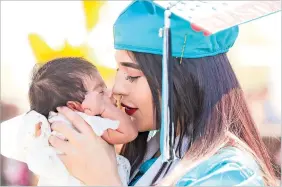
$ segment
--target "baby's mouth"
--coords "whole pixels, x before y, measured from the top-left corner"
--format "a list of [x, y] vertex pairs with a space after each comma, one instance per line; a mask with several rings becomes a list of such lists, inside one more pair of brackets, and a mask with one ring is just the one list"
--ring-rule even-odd
[[134, 114], [138, 109], [139, 108], [133, 108], [126, 105], [122, 103], [121, 102], [121, 106], [125, 108], [125, 112], [130, 116]]

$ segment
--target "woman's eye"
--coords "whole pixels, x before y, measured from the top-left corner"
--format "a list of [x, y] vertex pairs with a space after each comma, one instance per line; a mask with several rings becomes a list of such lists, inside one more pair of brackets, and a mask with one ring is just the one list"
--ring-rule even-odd
[[104, 94], [104, 90], [103, 90], [98, 93], [103, 95]]
[[142, 76], [137, 76], [133, 77], [131, 76], [126, 76], [126, 80], [128, 80], [132, 83], [133, 82]]

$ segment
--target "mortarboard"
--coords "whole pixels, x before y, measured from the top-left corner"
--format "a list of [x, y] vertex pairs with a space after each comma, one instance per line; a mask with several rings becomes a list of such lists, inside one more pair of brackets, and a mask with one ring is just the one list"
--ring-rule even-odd
[[[162, 55], [163, 53], [163, 38], [158, 37], [160, 29], [164, 26], [164, 14], [165, 8], [151, 1], [145, 1], [135, 1], [128, 6], [119, 16], [114, 25], [114, 43], [115, 49], [125, 49], [131, 51], [141, 52]], [[232, 47], [238, 35], [239, 30], [237, 26], [231, 28], [206, 37], [204, 37], [202, 32], [195, 32], [191, 27], [190, 22], [179, 16], [172, 14], [170, 18], [171, 22], [170, 26], [172, 41], [172, 56], [176, 57], [191, 58], [195, 58], [207, 56], [212, 56], [221, 53], [227, 52], [230, 47]]]
[[[233, 45], [238, 35], [238, 25], [281, 11], [281, 1], [274, 0], [270, 1], [194, 1], [167, 1], [135, 0], [127, 7], [122, 12], [117, 19], [114, 25], [114, 45], [116, 49], [123, 49], [140, 52], [156, 54], [162, 55], [163, 41], [161, 37], [158, 37], [159, 31], [164, 25], [164, 11], [170, 5], [172, 13], [170, 19], [171, 24], [170, 26], [172, 41], [172, 56], [176, 57], [193, 58], [208, 56], [212, 56], [221, 53], [227, 52]], [[208, 30], [213, 34], [208, 37], [204, 37], [202, 32], [195, 32], [191, 26], [191, 22]]]

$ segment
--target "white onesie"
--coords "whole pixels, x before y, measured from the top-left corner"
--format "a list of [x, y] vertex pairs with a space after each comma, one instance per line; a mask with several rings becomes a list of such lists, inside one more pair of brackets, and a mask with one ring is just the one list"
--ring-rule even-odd
[[[17, 120], [14, 119], [6, 121], [1, 124], [1, 154], [9, 158], [15, 159], [26, 163], [31, 171], [35, 173], [39, 178], [38, 186], [79, 186], [84, 185], [82, 182], [70, 175], [66, 168], [57, 155], [59, 154], [53, 147], [49, 145], [48, 139], [51, 134], [55, 135], [61, 138], [65, 138], [62, 135], [56, 132], [51, 132], [50, 124], [47, 122], [63, 121], [73, 128], [70, 122], [62, 115], [52, 112], [50, 114], [48, 120], [42, 115], [34, 111], [30, 111], [27, 114], [17, 117]], [[89, 116], [81, 112], [77, 112], [92, 128], [95, 133], [99, 136], [101, 136], [105, 130], [110, 129], [114, 130], [118, 128], [119, 122], [95, 116]], [[130, 168], [129, 160], [117, 154], [118, 171], [122, 182], [124, 186], [127, 186], [129, 180]], [[36, 125], [41, 121], [41, 132], [40, 136], [36, 137], [35, 134]]]

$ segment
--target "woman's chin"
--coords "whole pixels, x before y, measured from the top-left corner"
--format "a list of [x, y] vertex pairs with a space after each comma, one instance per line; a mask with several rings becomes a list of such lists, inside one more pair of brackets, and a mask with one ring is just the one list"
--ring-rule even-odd
[[156, 128], [155, 126], [150, 124], [151, 123], [143, 123], [145, 122], [143, 117], [141, 120], [140, 118], [136, 117], [133, 115], [134, 116], [130, 116], [131, 121], [132, 119], [133, 124], [137, 126], [138, 132], [145, 132], [155, 130]]
[[138, 132], [146, 132], [151, 131], [156, 129], [151, 126], [146, 124], [140, 124], [136, 123], [137, 125]]

